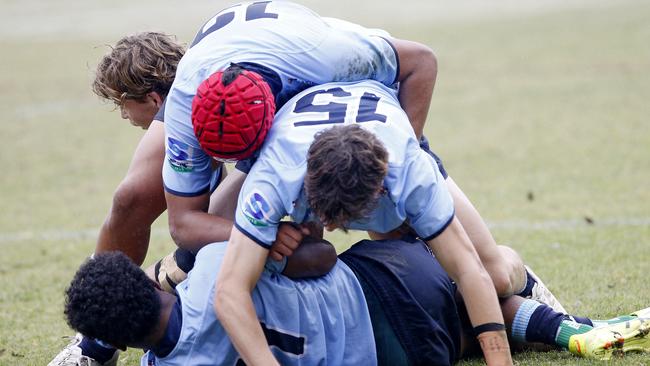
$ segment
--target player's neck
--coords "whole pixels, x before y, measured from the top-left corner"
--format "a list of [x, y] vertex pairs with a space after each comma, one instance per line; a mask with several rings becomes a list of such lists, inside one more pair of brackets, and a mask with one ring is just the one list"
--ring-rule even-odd
[[158, 322], [149, 336], [145, 338], [145, 349], [154, 349], [161, 345], [167, 331], [170, 317], [177, 301], [177, 297], [164, 291], [157, 290], [160, 299], [161, 307], [159, 318], [158, 317]]

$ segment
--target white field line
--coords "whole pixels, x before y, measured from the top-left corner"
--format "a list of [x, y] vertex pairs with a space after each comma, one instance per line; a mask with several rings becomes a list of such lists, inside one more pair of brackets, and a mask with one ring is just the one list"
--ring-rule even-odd
[[[489, 222], [488, 226], [493, 229], [500, 229], [529, 230], [529, 231], [554, 229], [555, 230], [567, 230], [590, 227], [595, 227], [599, 228], [608, 227], [641, 227], [646, 226], [650, 227], [650, 217], [642, 217], [638, 218], [621, 218], [593, 219], [591, 223], [586, 219], [553, 220], [541, 221], [509, 220], [503, 221]], [[0, 232], [0, 244], [39, 240], [48, 241], [75, 240], [96, 240], [98, 234], [97, 230], [86, 229], [84, 230], [56, 230], [34, 231], [10, 232]], [[165, 229], [160, 228], [151, 230], [151, 238], [169, 238], [169, 232]]]

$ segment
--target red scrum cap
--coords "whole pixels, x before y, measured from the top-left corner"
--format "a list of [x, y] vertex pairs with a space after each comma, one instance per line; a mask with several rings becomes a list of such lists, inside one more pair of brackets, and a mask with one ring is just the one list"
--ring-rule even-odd
[[275, 103], [273, 94], [269, 86], [258, 73], [245, 70], [237, 65], [232, 65], [225, 70], [214, 73], [200, 84], [192, 103], [192, 121], [194, 132], [202, 149], [211, 156], [222, 161], [232, 161], [245, 159], [253, 154], [262, 144], [274, 118], [275, 110]]

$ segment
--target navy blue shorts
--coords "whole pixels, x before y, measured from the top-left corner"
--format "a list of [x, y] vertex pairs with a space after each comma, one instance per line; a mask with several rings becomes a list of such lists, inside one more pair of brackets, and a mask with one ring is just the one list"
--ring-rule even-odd
[[[368, 303], [376, 339], [379, 364], [392, 365], [400, 364], [421, 365], [451, 365], [460, 357], [460, 341], [462, 325], [455, 298], [457, 288], [423, 242], [412, 238], [401, 240], [375, 241], [365, 240], [356, 244], [339, 256], [356, 274], [364, 288]], [[395, 350], [394, 342], [391, 338], [391, 331], [401, 346], [401, 350]], [[390, 324], [390, 330], [382, 323], [383, 318]]]
[[438, 156], [433, 152], [430, 149], [429, 143], [427, 138], [424, 136], [422, 136], [419, 142], [421, 149], [428, 153], [429, 155], [433, 157], [436, 162], [441, 173], [444, 179], [447, 179], [448, 175], [439, 156]]

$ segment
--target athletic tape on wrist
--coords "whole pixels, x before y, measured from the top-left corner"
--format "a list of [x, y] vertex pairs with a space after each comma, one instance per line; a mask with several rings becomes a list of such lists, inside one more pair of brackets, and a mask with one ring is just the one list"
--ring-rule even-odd
[[487, 323], [474, 327], [473, 329], [475, 336], [477, 336], [485, 332], [494, 331], [504, 331], [506, 328], [504, 324], [491, 322], [492, 323]]

